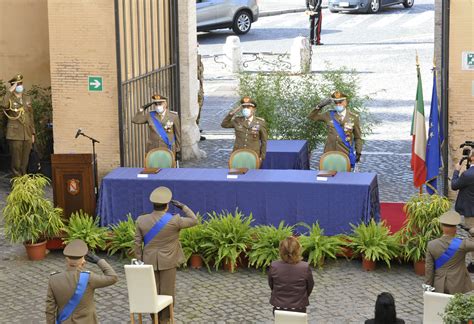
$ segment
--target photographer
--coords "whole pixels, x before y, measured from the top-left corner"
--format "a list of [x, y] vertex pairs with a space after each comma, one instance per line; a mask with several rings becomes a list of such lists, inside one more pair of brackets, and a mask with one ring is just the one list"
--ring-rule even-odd
[[[459, 164], [456, 164], [451, 183], [452, 190], [459, 190], [455, 206], [455, 210], [459, 213], [464, 216], [464, 221], [466, 226], [470, 228], [472, 233], [474, 230], [474, 163], [474, 149], [464, 158], [463, 158]], [[469, 159], [467, 164], [468, 168], [459, 176], [462, 165], [463, 159]]]

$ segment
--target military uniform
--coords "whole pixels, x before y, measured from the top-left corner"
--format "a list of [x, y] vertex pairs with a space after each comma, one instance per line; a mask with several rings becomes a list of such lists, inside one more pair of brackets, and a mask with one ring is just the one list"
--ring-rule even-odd
[[235, 116], [235, 112], [230, 111], [221, 123], [221, 127], [226, 128], [234, 128], [235, 132], [235, 139], [233, 151], [240, 149], [249, 149], [254, 151], [263, 160], [265, 160], [268, 136], [265, 119], [253, 116], [249, 119], [242, 116]]
[[[153, 239], [144, 247], [142, 245], [144, 237], [150, 230], [164, 215], [166, 211], [154, 211], [149, 214], [139, 216], [136, 222], [135, 245], [135, 256], [146, 264], [153, 265], [157, 290], [158, 294], [175, 296], [176, 268], [182, 264], [185, 260], [181, 245], [179, 239], [179, 230], [194, 226], [198, 223], [197, 217], [191, 209], [184, 205], [180, 206], [186, 217], [182, 217], [178, 214], [173, 215], [171, 219]], [[158, 204], [169, 204], [172, 195], [170, 190], [165, 187], [159, 187], [152, 192], [150, 196], [150, 202]], [[170, 316], [168, 307], [160, 313], [161, 320], [168, 320]]]
[[[165, 130], [170, 143], [173, 143], [171, 150], [176, 154], [176, 153], [181, 151], [181, 132], [179, 116], [177, 112], [171, 111], [166, 108], [163, 114], [156, 114], [159, 121]], [[168, 145], [164, 142], [155, 126], [152, 118], [150, 112], [138, 111], [132, 119], [132, 122], [136, 124], [148, 124], [149, 132], [148, 140], [146, 144], [146, 153], [153, 149], [163, 147], [168, 148]]]
[[[434, 287], [436, 292], [449, 294], [464, 293], [471, 291], [473, 287], [469, 272], [466, 267], [466, 253], [474, 251], [474, 238], [464, 239], [455, 254], [443, 265], [436, 270], [434, 266], [435, 262], [448, 248], [454, 237], [452, 236], [443, 235], [442, 237], [431, 241], [428, 244], [425, 259], [425, 283]], [[455, 225], [459, 224], [461, 219], [459, 214], [451, 211], [444, 214], [440, 217], [440, 222], [449, 225]], [[449, 218], [455, 218], [455, 221], [450, 223]], [[457, 216], [452, 215], [457, 214]]]
[[[64, 324], [90, 324], [99, 323], [97, 317], [94, 299], [94, 293], [95, 289], [109, 286], [114, 284], [118, 281], [118, 276], [110, 265], [105, 260], [101, 259], [97, 263], [103, 274], [99, 275], [91, 272], [86, 289], [81, 300], [68, 319], [62, 322]], [[52, 273], [49, 279], [46, 303], [46, 324], [55, 324], [58, 315], [68, 303], [75, 292], [81, 271], [77, 268], [70, 267], [64, 272], [56, 272]], [[87, 247], [83, 241], [79, 240], [73, 240], [65, 249], [63, 253], [67, 256], [72, 256], [77, 257], [77, 254], [87, 254]], [[78, 241], [83, 243], [78, 245]]]
[[[340, 151], [349, 156], [349, 150], [338, 134], [336, 128], [335, 128], [329, 111], [322, 112], [321, 108], [331, 103], [331, 100], [328, 100], [320, 104], [309, 114], [308, 118], [314, 121], [322, 121], [326, 123], [327, 127], [327, 138], [324, 150], [324, 152], [333, 151]], [[342, 127], [346, 136], [346, 140], [353, 143], [355, 153], [359, 155], [361, 154], [363, 141], [362, 140], [362, 132], [361, 132], [359, 116], [346, 108], [344, 119], [337, 113], [334, 114], [335, 119]]]
[[[18, 95], [12, 92], [11, 92], [6, 95], [3, 105], [3, 109], [2, 118], [7, 118], [6, 137], [8, 143], [11, 156], [11, 171], [15, 177], [25, 175], [27, 171], [29, 156], [32, 147], [33, 139], [35, 132], [34, 119], [31, 101], [29, 97], [22, 93]], [[12, 86], [23, 81], [23, 77], [19, 75], [9, 81]]]

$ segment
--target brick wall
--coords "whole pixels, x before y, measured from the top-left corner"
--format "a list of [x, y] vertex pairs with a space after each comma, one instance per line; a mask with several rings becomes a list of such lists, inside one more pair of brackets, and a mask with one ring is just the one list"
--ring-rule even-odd
[[[74, 138], [77, 128], [82, 128], [83, 132], [101, 141], [96, 146], [98, 162], [99, 176], [103, 176], [112, 169], [120, 165], [118, 102], [116, 59], [114, 6], [114, 1], [108, 0], [48, 0], [48, 7], [50, 51], [51, 81], [53, 97], [54, 145], [55, 153], [90, 153], [92, 149], [90, 140], [84, 137]], [[90, 75], [103, 77], [103, 92], [88, 92], [88, 79]]]
[[[460, 144], [467, 140], [474, 140], [474, 115], [473, 111], [474, 103], [474, 97], [472, 93], [472, 83], [474, 80], [474, 71], [466, 71], [462, 70], [462, 51], [474, 51], [474, 2], [471, 0], [457, 0], [451, 1], [450, 20], [450, 33], [449, 37], [450, 41], [449, 56], [449, 115], [449, 153], [450, 157], [449, 174], [452, 175], [453, 167], [453, 161], [457, 163], [461, 156], [462, 150], [458, 148]], [[455, 193], [451, 192], [449, 197], [454, 197]]]

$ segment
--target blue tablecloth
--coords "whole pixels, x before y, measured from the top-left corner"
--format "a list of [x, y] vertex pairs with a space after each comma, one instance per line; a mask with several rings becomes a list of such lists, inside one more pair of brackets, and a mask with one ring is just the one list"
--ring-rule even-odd
[[261, 169], [296, 169], [309, 170], [309, 154], [307, 142], [306, 140], [269, 140], [267, 143], [267, 153]]
[[252, 213], [255, 220], [253, 224], [270, 224], [277, 225], [282, 220], [291, 225], [300, 222], [311, 224], [317, 221], [329, 236], [350, 230], [349, 222], [356, 224], [362, 221], [367, 221], [372, 217], [379, 219], [379, 199], [376, 173], [340, 173], [326, 182], [316, 181], [316, 171], [304, 170], [250, 170], [246, 175], [239, 175], [237, 179], [227, 179], [227, 169], [163, 169], [157, 174], [150, 175], [146, 178], [136, 178], [141, 169], [135, 168], [117, 168], [102, 179], [97, 213], [101, 218], [101, 225], [106, 226], [126, 219], [126, 214], [130, 212], [135, 219], [141, 214], [151, 212], [152, 206], [148, 199], [150, 194], [157, 186], [167, 186], [173, 191], [173, 198], [186, 204], [194, 211], [204, 215], [208, 212], [225, 210], [232, 211], [238, 208], [246, 214]]

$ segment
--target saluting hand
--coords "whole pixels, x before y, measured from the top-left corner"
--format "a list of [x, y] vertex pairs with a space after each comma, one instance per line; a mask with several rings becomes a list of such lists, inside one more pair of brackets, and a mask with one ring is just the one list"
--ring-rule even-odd
[[235, 108], [229, 113], [232, 115], [236, 114], [236, 113], [242, 109], [242, 106], [239, 106]]
[[96, 255], [90, 252], [85, 256], [85, 260], [88, 262], [96, 264], [102, 259], [100, 258]]
[[182, 203], [176, 200], [171, 200], [171, 203], [176, 207], [180, 209], [183, 209], [185, 205]]

